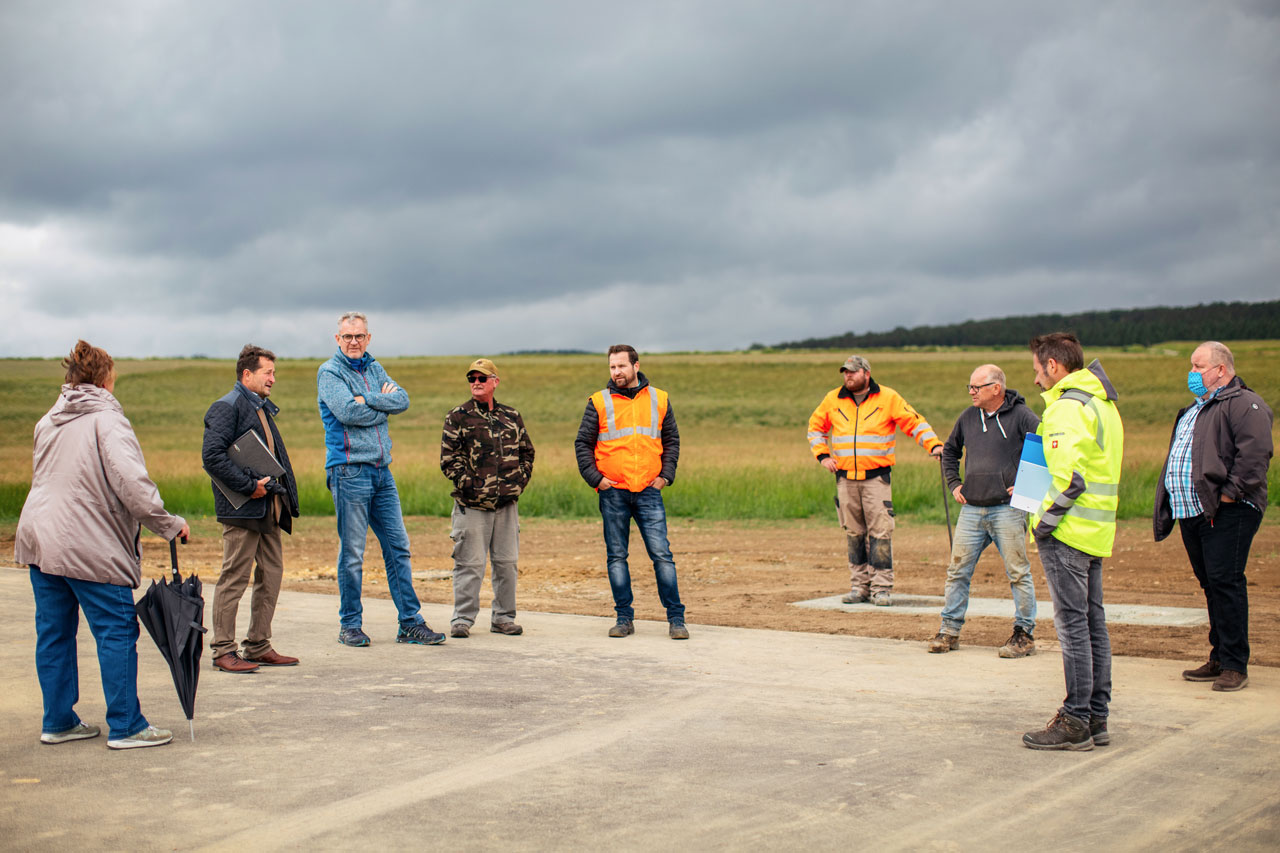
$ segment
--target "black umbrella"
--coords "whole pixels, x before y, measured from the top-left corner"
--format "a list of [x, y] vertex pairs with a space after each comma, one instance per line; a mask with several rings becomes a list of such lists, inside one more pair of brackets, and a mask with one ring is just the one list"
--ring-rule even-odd
[[203, 625], [204, 604], [201, 580], [193, 573], [184, 581], [178, 570], [176, 539], [170, 541], [172, 580], [155, 580], [135, 606], [138, 616], [169, 665], [180, 701], [191, 729], [191, 739], [194, 740], [193, 715], [199, 672], [199, 664], [203, 649], [203, 635], [207, 630]]

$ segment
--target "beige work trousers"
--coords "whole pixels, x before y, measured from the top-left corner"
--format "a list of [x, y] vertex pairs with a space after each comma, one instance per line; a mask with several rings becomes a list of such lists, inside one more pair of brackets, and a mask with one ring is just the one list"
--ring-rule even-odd
[[452, 554], [454, 562], [453, 579], [455, 603], [451, 624], [473, 626], [479, 611], [479, 597], [487, 559], [491, 566], [491, 582], [493, 593], [491, 608], [491, 623], [514, 622], [516, 614], [516, 590], [518, 570], [519, 530], [518, 504], [513, 502], [493, 511], [455, 505], [451, 518], [451, 538], [454, 543]]
[[895, 525], [890, 482], [883, 478], [860, 480], [837, 478], [838, 518], [847, 538], [851, 590], [865, 596], [878, 592], [892, 591], [894, 577], [892, 562], [892, 533]]
[[261, 533], [244, 528], [223, 524], [224, 556], [222, 571], [214, 591], [212, 624], [214, 637], [210, 649], [214, 659], [237, 649], [236, 628], [238, 605], [252, 577], [253, 589], [249, 626], [242, 650], [244, 658], [257, 658], [271, 650], [271, 625], [281, 587], [283, 568], [281, 529], [273, 524], [270, 533]]

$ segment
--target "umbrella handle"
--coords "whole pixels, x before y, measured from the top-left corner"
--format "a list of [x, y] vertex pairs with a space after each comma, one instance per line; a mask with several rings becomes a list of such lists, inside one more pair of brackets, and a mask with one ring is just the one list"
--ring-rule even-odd
[[[171, 561], [171, 570], [174, 583], [180, 583], [180, 575], [178, 569], [177, 544], [178, 538], [176, 537], [169, 541]], [[187, 537], [182, 535], [181, 539], [184, 545], [187, 543]]]

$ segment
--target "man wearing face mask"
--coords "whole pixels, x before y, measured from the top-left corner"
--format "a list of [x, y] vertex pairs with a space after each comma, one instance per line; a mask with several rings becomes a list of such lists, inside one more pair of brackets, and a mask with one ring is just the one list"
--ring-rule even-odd
[[873, 380], [868, 360], [853, 354], [841, 367], [843, 386], [829, 392], [811, 415], [807, 437], [816, 461], [837, 477], [837, 501], [839, 522], [846, 533], [851, 590], [841, 601], [852, 604], [870, 601], [877, 606], [890, 606], [893, 575], [891, 536], [894, 526], [890, 473], [895, 462], [895, 433], [901, 429], [934, 457], [941, 457], [944, 447], [927, 421], [896, 391]]
[[1169, 536], [1176, 518], [1194, 575], [1204, 591], [1210, 624], [1208, 662], [1182, 674], [1187, 681], [1212, 681], [1213, 691], [1234, 692], [1248, 685], [1248, 607], [1245, 571], [1249, 550], [1267, 504], [1267, 472], [1273, 451], [1271, 408], [1235, 374], [1233, 354], [1225, 345], [1213, 341], [1201, 344], [1192, 354], [1187, 386], [1196, 399], [1177, 416], [1164, 469], [1155, 489], [1154, 530], [1156, 542]]

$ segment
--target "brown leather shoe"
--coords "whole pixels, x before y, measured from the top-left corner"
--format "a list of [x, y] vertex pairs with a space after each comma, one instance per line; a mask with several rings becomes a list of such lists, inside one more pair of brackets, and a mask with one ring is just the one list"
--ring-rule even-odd
[[453, 638], [469, 638], [469, 626], [464, 623], [456, 623], [451, 626], [450, 635]]
[[256, 672], [259, 668], [257, 664], [248, 662], [241, 658], [238, 653], [233, 651], [216, 658], [213, 661], [213, 666], [222, 671], [232, 673], [247, 673]]
[[287, 656], [280, 654], [273, 649], [269, 649], [265, 654], [255, 658], [245, 658], [245, 660], [251, 663], [267, 666], [293, 666], [299, 664], [299, 659], [294, 657]]
[[1220, 676], [1212, 683], [1212, 690], [1222, 692], [1232, 692], [1240, 690], [1247, 686], [1248, 682], [1247, 676], [1243, 673], [1236, 671], [1223, 669]]
[[1214, 660], [1210, 660], [1196, 669], [1182, 671], [1182, 677], [1186, 680], [1196, 682], [1213, 681], [1221, 675], [1222, 670], [1218, 661]]
[[491, 624], [490, 632], [513, 636], [521, 635], [523, 631], [522, 627], [514, 622], [499, 622]]

